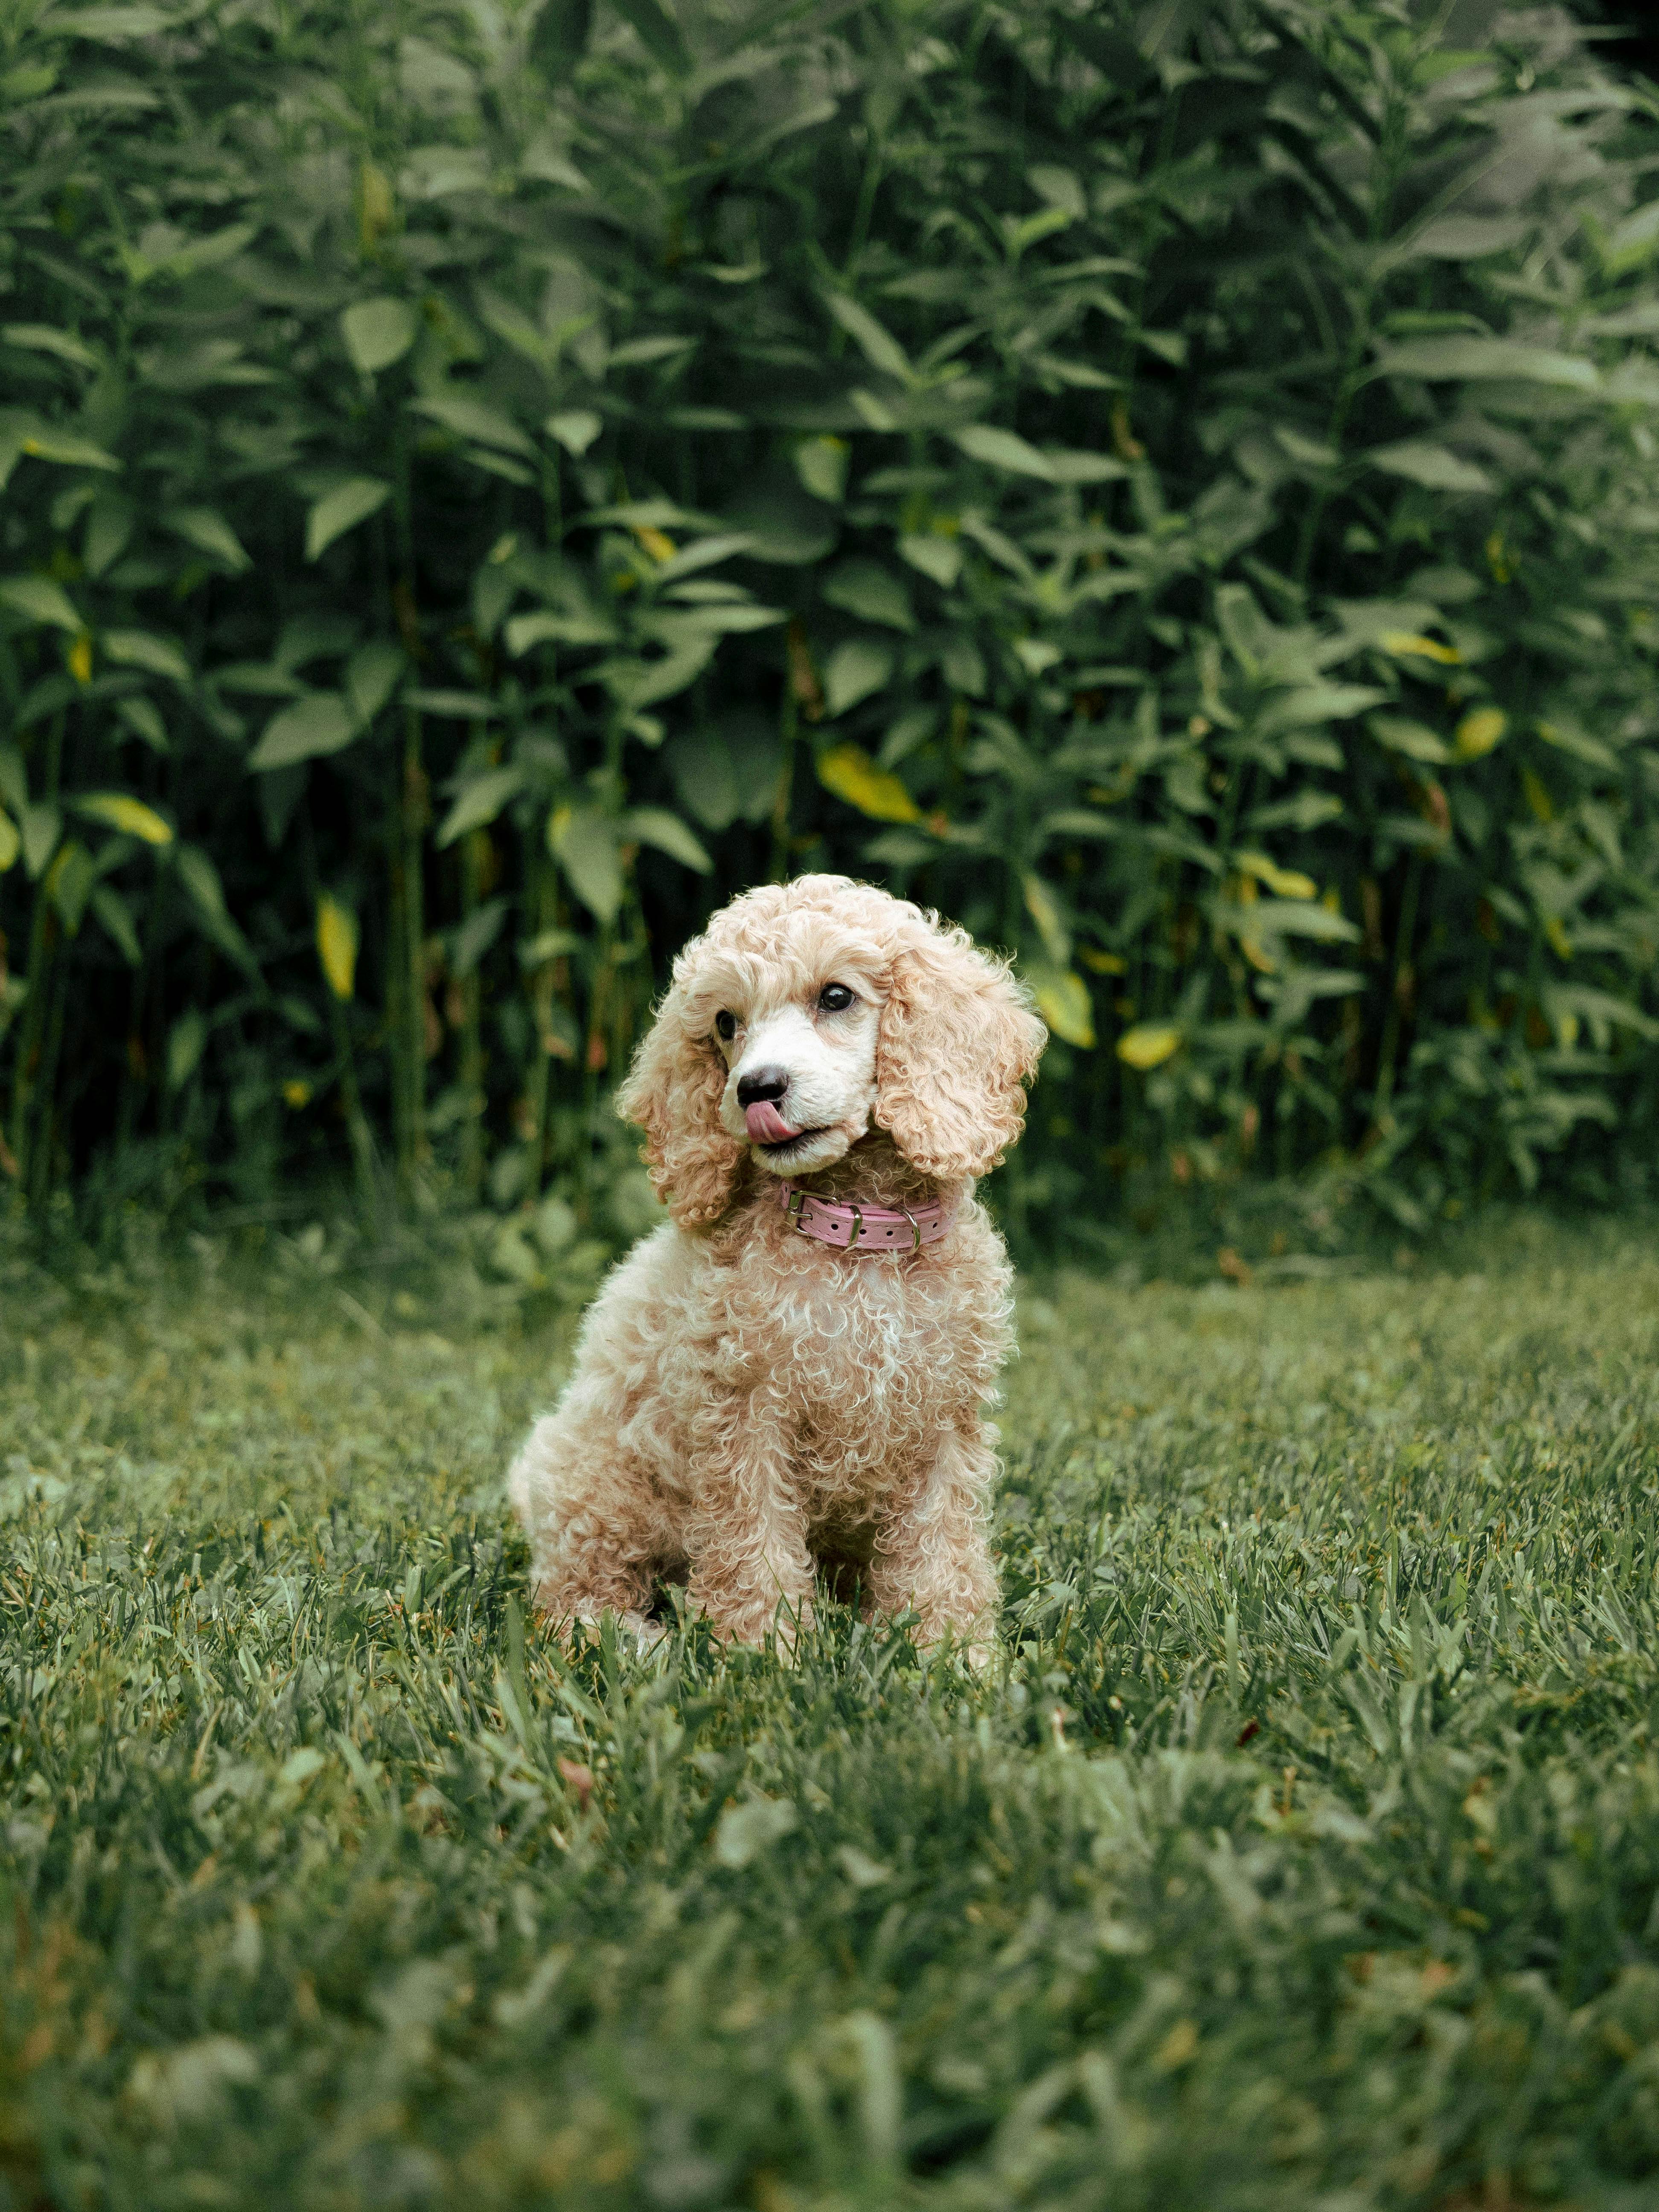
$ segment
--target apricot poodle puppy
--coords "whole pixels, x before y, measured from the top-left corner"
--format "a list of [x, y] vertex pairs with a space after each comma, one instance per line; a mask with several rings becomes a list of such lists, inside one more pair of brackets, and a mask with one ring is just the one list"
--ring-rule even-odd
[[816, 1568], [842, 1590], [855, 1579], [870, 1613], [915, 1613], [921, 1638], [988, 1649], [999, 1593], [985, 1534], [997, 1431], [982, 1417], [1010, 1345], [1011, 1273], [1006, 1251], [973, 1187], [1016, 1140], [1045, 1032], [1004, 965], [919, 907], [840, 876], [814, 875], [740, 896], [685, 948], [617, 1103], [646, 1133], [646, 1160], [672, 1216], [616, 1267], [585, 1319], [572, 1379], [554, 1412], [536, 1423], [511, 1469], [509, 1494], [530, 1538], [537, 1604], [562, 1630], [612, 1613], [644, 1639], [655, 1583], [680, 1581], [724, 1638], [788, 1642], [811, 1614]]

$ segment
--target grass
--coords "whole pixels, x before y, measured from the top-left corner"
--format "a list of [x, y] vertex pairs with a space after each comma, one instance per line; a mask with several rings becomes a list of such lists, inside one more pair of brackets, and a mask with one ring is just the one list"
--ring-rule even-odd
[[649, 1659], [551, 1650], [524, 1616], [524, 1554], [501, 1502], [505, 1456], [557, 1372], [566, 1327], [479, 1326], [318, 1273], [314, 1237], [256, 1278], [210, 1245], [185, 1270], [90, 1276], [71, 1292], [15, 1269], [0, 1350], [0, 2201], [30, 2207], [848, 2208], [1650, 2208], [1659, 2171], [1659, 1761], [1656, 1755], [1659, 1261], [1646, 1235], [1520, 1218], [1473, 1236], [1439, 1270], [1201, 1289], [1056, 1279], [1027, 1298], [1006, 1423], [1006, 1665], [983, 1682], [918, 1662], [903, 1636], [830, 1620], [793, 1666], [683, 1638]]

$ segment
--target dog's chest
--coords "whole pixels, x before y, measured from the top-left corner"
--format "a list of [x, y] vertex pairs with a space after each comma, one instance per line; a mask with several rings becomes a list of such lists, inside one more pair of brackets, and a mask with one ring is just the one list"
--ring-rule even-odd
[[992, 1386], [1000, 1351], [993, 1314], [974, 1312], [975, 1302], [947, 1273], [872, 1259], [839, 1265], [800, 1285], [787, 1302], [774, 1385], [782, 1384], [792, 1413], [798, 1460], [804, 1471], [833, 1489], [864, 1487], [869, 1477], [889, 1477], [897, 1463], [936, 1449], [941, 1431], [960, 1422]]

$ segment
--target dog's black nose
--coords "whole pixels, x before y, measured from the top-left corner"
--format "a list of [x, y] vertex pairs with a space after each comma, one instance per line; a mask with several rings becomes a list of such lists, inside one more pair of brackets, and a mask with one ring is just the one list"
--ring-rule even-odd
[[783, 1069], [774, 1066], [763, 1066], [739, 1079], [737, 1093], [739, 1107], [745, 1110], [752, 1104], [763, 1102], [776, 1103], [784, 1097], [788, 1086], [788, 1075]]

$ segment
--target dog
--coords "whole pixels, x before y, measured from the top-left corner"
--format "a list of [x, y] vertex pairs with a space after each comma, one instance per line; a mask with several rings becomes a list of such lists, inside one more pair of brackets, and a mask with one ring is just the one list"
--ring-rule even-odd
[[998, 1467], [995, 1429], [983, 1418], [1011, 1346], [1012, 1273], [1003, 1242], [973, 1188], [1016, 1141], [1046, 1032], [1006, 964], [918, 906], [841, 876], [814, 874], [740, 895], [684, 949], [616, 1103], [643, 1131], [650, 1176], [671, 1217], [616, 1266], [583, 1322], [572, 1378], [554, 1411], [537, 1422], [509, 1471], [509, 1497], [529, 1538], [536, 1605], [563, 1632], [610, 1613], [643, 1642], [663, 1632], [647, 1616], [658, 1582], [680, 1583], [722, 1639], [788, 1645], [811, 1616], [816, 1569], [841, 1593], [855, 1581], [868, 1618], [911, 1614], [920, 1644], [951, 1638], [981, 1658], [990, 1650], [999, 1590], [985, 1525]]

